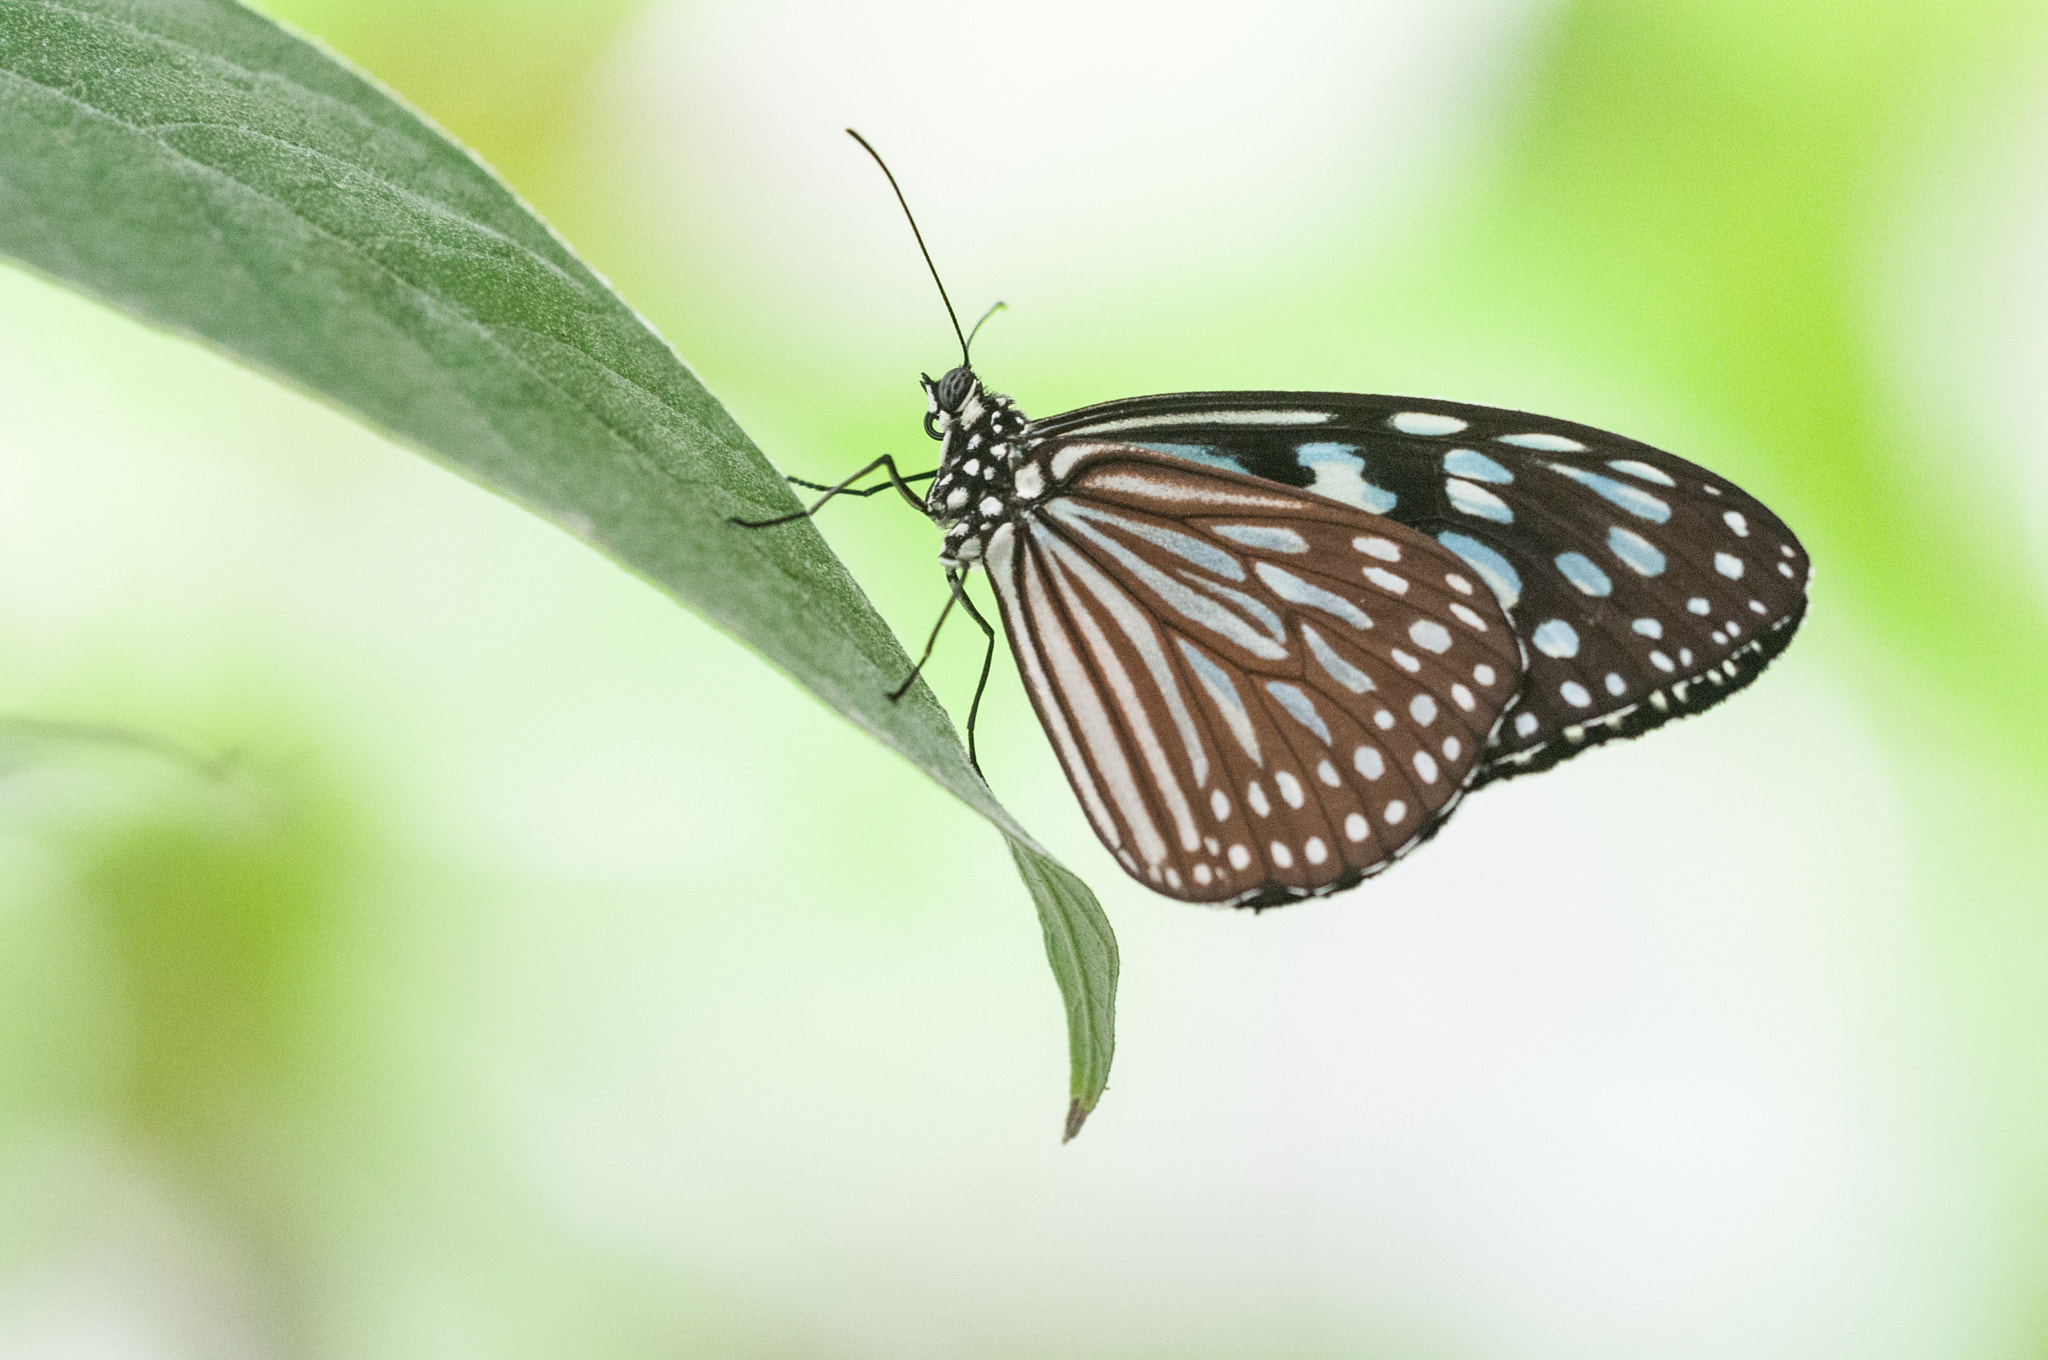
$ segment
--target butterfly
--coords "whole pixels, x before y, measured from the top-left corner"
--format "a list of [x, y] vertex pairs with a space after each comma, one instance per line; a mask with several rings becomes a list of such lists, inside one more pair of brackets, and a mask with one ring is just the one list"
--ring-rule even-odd
[[[884, 456], [825, 496], [896, 490], [935, 521], [951, 592], [993, 642], [993, 630], [964, 592], [967, 571], [987, 574], [1028, 695], [1092, 828], [1127, 874], [1181, 900], [1258, 908], [1344, 890], [1389, 867], [1432, 836], [1471, 788], [1548, 768], [1584, 750], [1711, 707], [1752, 681], [1788, 645], [1804, 613], [1811, 561], [1786, 524], [1738, 486], [1683, 459], [1600, 429], [1522, 412], [1431, 399], [1318, 392], [1199, 392], [1121, 399], [1034, 421], [970, 367], [971, 334], [960, 335], [963, 362], [937, 380], [924, 376], [926, 432], [942, 445], [936, 470], [907, 478]], [[889, 480], [857, 491], [852, 484], [880, 469]]]

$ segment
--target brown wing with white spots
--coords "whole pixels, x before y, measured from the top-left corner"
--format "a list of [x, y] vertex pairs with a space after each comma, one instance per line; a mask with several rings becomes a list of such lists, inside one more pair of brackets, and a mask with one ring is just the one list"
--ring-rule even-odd
[[1745, 686], [1788, 646], [1804, 615], [1811, 562], [1784, 521], [1732, 482], [1673, 454], [1593, 427], [1521, 411], [1425, 398], [1339, 393], [1215, 392], [1129, 398], [1032, 422], [1033, 434], [1073, 441], [1101, 436], [1243, 471], [1384, 514], [1432, 537], [1460, 556], [1497, 595], [1529, 647], [1529, 671], [1513, 715], [1498, 733], [1474, 785], [1541, 770], [1594, 745], [1711, 707]]
[[985, 560], [1027, 689], [1089, 820], [1122, 867], [1147, 886], [1186, 900], [1262, 907], [1340, 889], [1382, 869], [1431, 833], [1456, 804], [1522, 682], [1523, 656], [1500, 604], [1457, 556], [1417, 531], [1307, 493], [1122, 445], [1090, 443], [1063, 448], [1054, 464], [1064, 474], [1040, 503], [991, 537]]

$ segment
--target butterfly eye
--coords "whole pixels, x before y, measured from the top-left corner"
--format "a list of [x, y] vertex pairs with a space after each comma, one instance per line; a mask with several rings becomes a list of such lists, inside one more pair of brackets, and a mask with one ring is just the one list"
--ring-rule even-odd
[[963, 365], [949, 370], [940, 381], [938, 392], [938, 402], [943, 409], [957, 413], [962, 409], [968, 400], [976, 380], [971, 370]]

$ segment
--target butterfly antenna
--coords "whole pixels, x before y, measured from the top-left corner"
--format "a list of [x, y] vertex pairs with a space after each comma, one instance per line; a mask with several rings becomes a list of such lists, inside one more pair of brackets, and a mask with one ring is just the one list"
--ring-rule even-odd
[[964, 367], [968, 365], [969, 336], [961, 330], [960, 324], [929, 251], [926, 246], [900, 186], [884, 160], [868, 141], [852, 128], [846, 128], [847, 132], [875, 161], [887, 178], [909, 222], [917, 243], [937, 286], [956, 334], [962, 345]]
[[1007, 309], [1007, 303], [999, 300], [989, 308], [969, 331], [966, 338], [966, 346], [970, 347], [983, 325], [996, 313]]

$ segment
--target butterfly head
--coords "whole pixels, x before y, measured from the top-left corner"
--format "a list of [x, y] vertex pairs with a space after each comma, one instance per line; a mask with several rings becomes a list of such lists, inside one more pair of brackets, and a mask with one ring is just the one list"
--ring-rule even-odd
[[943, 439], [946, 431], [959, 424], [973, 424], [980, 414], [981, 382], [969, 367], [961, 365], [950, 370], [936, 382], [928, 375], [920, 375], [927, 396], [928, 408], [925, 424], [928, 435], [934, 439]]

